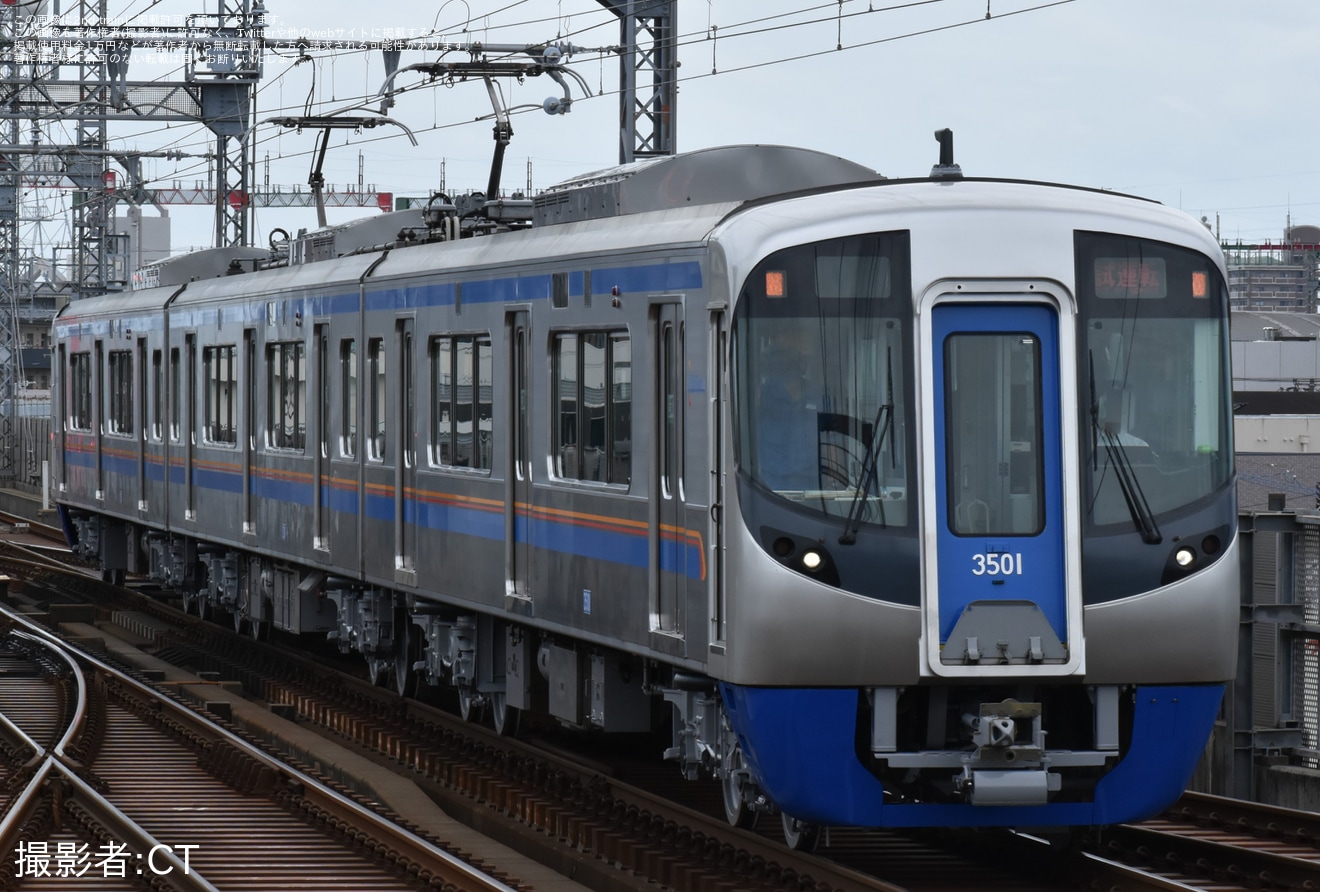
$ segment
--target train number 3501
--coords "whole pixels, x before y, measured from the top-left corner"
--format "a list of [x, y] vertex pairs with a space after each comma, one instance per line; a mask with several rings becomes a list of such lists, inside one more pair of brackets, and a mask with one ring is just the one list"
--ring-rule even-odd
[[1022, 575], [1022, 553], [991, 553], [985, 554], [980, 553], [972, 555], [973, 569], [973, 576], [981, 576], [986, 575], [999, 576]]

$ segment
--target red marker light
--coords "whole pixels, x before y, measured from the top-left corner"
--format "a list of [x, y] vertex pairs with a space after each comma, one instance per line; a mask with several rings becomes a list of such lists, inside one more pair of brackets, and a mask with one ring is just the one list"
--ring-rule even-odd
[[767, 297], [782, 298], [786, 296], [786, 277], [784, 271], [770, 271], [765, 274], [765, 292]]
[[1192, 298], [1206, 298], [1208, 295], [1208, 275], [1204, 272], [1193, 272], [1191, 282]]

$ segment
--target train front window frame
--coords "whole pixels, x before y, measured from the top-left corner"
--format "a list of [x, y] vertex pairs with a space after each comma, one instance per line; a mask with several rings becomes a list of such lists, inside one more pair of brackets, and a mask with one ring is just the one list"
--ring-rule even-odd
[[1155, 519], [1188, 509], [1231, 484], [1232, 474], [1229, 397], [1223, 386], [1228, 360], [1227, 288], [1213, 260], [1189, 248], [1121, 234], [1078, 231], [1075, 235], [1079, 354], [1078, 363], [1080, 440], [1083, 451], [1083, 517], [1088, 530], [1127, 531], [1144, 516]]
[[[912, 493], [911, 428], [905, 417], [912, 402], [910, 335], [912, 325], [909, 232], [891, 231], [832, 239], [785, 248], [761, 259], [744, 282], [733, 323], [734, 455], [741, 479], [777, 504], [869, 529], [909, 529], [917, 517]], [[748, 502], [749, 524], [758, 525], [756, 505]]]

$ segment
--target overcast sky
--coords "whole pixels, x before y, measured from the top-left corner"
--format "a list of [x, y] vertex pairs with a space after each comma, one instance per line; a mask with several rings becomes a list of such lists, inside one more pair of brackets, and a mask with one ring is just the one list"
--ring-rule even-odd
[[[956, 134], [956, 159], [967, 175], [1030, 178], [1110, 188], [1146, 196], [1209, 219], [1225, 240], [1279, 240], [1287, 222], [1320, 224], [1320, 145], [1314, 97], [1320, 42], [1320, 5], [1314, 0], [1077, 0], [1052, 4], [1030, 0], [988, 0], [964, 0], [898, 4], [869, 0], [682, 0], [678, 7], [681, 61], [676, 137], [680, 151], [721, 144], [767, 142], [805, 146], [841, 155], [895, 177], [924, 176], [938, 156], [933, 130], [949, 126]], [[563, 37], [588, 49], [619, 42], [617, 19], [591, 0], [454, 0], [426, 9], [412, 1], [268, 0], [269, 37], [294, 33], [371, 40], [439, 30], [447, 39], [523, 44]], [[366, 181], [383, 191], [419, 195], [439, 186], [442, 168], [450, 192], [485, 186], [493, 142], [487, 92], [480, 82], [411, 90], [389, 114], [418, 134], [417, 148], [393, 128], [337, 133], [325, 161], [326, 180], [340, 186], [357, 181], [360, 152]], [[571, 60], [593, 96], [574, 84], [572, 113], [552, 118], [539, 110], [515, 114], [503, 184], [513, 188], [538, 188], [618, 162], [618, 61], [585, 49]], [[256, 117], [347, 109], [377, 90], [383, 76], [380, 52], [312, 52], [314, 61], [296, 64], [292, 54], [267, 55]], [[306, 184], [314, 136], [266, 125], [257, 129], [255, 183]], [[120, 148], [207, 150], [203, 132], [180, 124], [139, 135], [112, 123], [111, 140]], [[210, 212], [175, 207], [175, 246], [210, 238]], [[543, 76], [503, 86], [509, 106], [536, 105], [560, 89]], [[160, 184], [206, 178], [204, 162], [188, 159], [147, 165]], [[177, 0], [132, 0], [117, 12], [111, 0], [111, 16], [144, 17], [198, 9]], [[260, 211], [257, 241], [273, 227], [313, 226], [315, 214]], [[167, 64], [135, 61], [130, 79], [168, 76]], [[405, 51], [402, 64], [435, 60], [437, 53]], [[417, 88], [423, 79], [412, 73], [396, 83]]]

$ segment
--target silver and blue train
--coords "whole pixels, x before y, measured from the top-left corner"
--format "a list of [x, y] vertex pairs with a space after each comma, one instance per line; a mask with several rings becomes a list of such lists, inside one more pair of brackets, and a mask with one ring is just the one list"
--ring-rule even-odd
[[811, 846], [822, 826], [1099, 825], [1148, 817], [1178, 796], [1201, 755], [1235, 664], [1238, 589], [1225, 266], [1213, 236], [1187, 215], [1142, 199], [1057, 185], [963, 177], [948, 154], [926, 179], [892, 180], [832, 155], [781, 147], [743, 145], [650, 160], [571, 181], [530, 200], [435, 197], [429, 206], [255, 248], [183, 258], [146, 271], [137, 290], [75, 301], [55, 319], [53, 485], [71, 543], [114, 580], [133, 573], [178, 591], [189, 609], [251, 631], [327, 636], [365, 657], [372, 678], [407, 693], [418, 683], [455, 688], [462, 713], [508, 731], [524, 710], [609, 733], [671, 728], [670, 758], [688, 778], [717, 777], [731, 823], [779, 815], [790, 845]]

